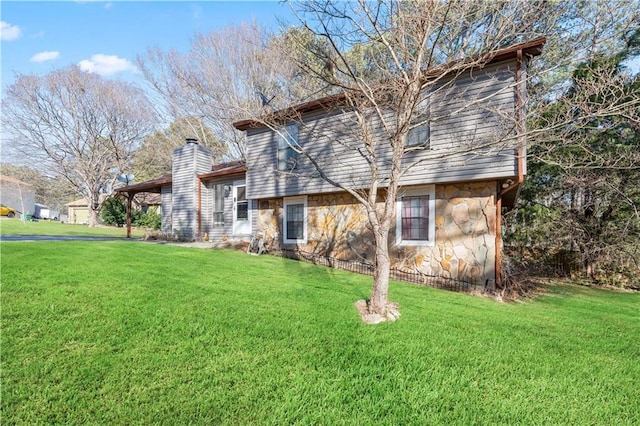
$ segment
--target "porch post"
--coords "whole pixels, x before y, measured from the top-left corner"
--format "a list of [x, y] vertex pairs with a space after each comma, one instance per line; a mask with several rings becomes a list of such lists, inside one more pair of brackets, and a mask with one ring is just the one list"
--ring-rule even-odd
[[127, 238], [131, 238], [131, 211], [132, 201], [134, 194], [127, 192], [126, 214], [126, 216]]

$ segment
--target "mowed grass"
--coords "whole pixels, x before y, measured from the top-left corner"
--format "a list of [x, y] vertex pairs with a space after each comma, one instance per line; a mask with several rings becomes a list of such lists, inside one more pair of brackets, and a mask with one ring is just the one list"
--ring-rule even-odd
[[352, 303], [369, 295], [371, 278], [269, 256], [252, 257], [237, 251], [216, 251], [116, 241], [102, 242], [2, 243], [2, 424], [22, 424], [356, 424], [596, 424], [611, 425], [638, 424], [640, 416], [640, 295], [561, 285], [550, 286], [548, 294], [528, 303], [500, 304], [488, 299], [392, 282], [390, 298], [400, 303], [402, 318], [394, 324], [362, 325]]
[[[2, 218], [0, 221], [0, 235], [50, 235], [85, 236], [108, 237], [119, 237], [126, 238], [126, 227], [103, 226], [91, 228], [85, 225], [78, 225], [45, 220], [41, 220], [36, 222], [26, 221], [22, 221], [17, 218]], [[132, 228], [132, 237], [143, 237], [146, 230], [138, 228]]]

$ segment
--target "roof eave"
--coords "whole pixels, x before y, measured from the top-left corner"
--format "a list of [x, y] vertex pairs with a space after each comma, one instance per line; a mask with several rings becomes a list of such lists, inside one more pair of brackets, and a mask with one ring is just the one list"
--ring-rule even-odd
[[[493, 63], [499, 62], [516, 57], [518, 51], [522, 51], [527, 56], [532, 57], [540, 55], [546, 41], [546, 37], [540, 37], [529, 41], [516, 44], [487, 54], [489, 58], [486, 62], [481, 65], [470, 66], [473, 68], [480, 68]], [[344, 93], [328, 96], [300, 104], [271, 113], [269, 117], [280, 117], [284, 118], [332, 106], [345, 98]], [[252, 119], [244, 119], [232, 124], [238, 130], [242, 131], [266, 127], [265, 123]], [[454, 65], [462, 61], [453, 61], [435, 68], [439, 73], [443, 70], [448, 73], [447, 69], [453, 69]], [[427, 80], [430, 71], [426, 71]]]

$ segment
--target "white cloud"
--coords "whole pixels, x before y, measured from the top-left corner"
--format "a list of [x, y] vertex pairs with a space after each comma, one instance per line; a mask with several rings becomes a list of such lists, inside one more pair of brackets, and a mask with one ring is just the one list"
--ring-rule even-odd
[[[82, 5], [86, 4], [99, 3], [103, 2], [103, 0], [75, 0], [75, 3]], [[105, 9], [109, 9], [113, 7], [113, 2], [111, 1], [106, 1], [104, 7]]]
[[95, 54], [88, 60], [83, 60], [78, 63], [79, 68], [86, 72], [95, 73], [100, 75], [107, 76], [120, 72], [129, 71], [136, 72], [137, 68], [129, 61], [123, 58], [120, 58], [114, 55]]
[[202, 17], [202, 9], [199, 5], [193, 4], [190, 5], [191, 9], [192, 18], [196, 20], [201, 19]]
[[59, 51], [45, 51], [36, 54], [29, 60], [32, 62], [43, 62], [53, 60], [59, 57]]
[[17, 39], [21, 37], [22, 32], [19, 26], [10, 24], [4, 21], [0, 21], [0, 39], [4, 41], [12, 41]]

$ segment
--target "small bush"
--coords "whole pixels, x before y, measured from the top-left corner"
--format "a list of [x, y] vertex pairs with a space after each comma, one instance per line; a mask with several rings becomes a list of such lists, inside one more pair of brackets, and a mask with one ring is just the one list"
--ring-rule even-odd
[[110, 225], [121, 226], [126, 222], [126, 207], [123, 201], [120, 197], [110, 197], [105, 201], [100, 214], [101, 222], [106, 225]]
[[161, 215], [154, 211], [150, 210], [146, 212], [139, 211], [135, 211], [133, 215], [133, 225], [138, 227], [142, 227], [156, 230], [161, 228]]

